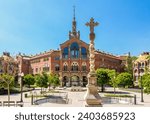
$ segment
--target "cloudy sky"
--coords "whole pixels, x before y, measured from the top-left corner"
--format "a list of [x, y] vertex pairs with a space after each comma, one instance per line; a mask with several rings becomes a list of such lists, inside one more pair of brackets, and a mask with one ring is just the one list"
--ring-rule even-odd
[[131, 55], [138, 55], [144, 51], [150, 51], [150, 0], [0, 0], [0, 55], [3, 51], [7, 51], [14, 55], [19, 52], [29, 54], [34, 54], [50, 50], [51, 49], [58, 49], [60, 44], [68, 39], [68, 33], [71, 28], [72, 21], [73, 15], [73, 6], [76, 5], [76, 12], [77, 30], [80, 30], [82, 40], [89, 43], [88, 35], [89, 33], [89, 28], [85, 26], [85, 23], [89, 21], [92, 16], [95, 20], [101, 24], [94, 29], [96, 34], [95, 45], [96, 49], [118, 55], [127, 54], [125, 53], [131, 52]]

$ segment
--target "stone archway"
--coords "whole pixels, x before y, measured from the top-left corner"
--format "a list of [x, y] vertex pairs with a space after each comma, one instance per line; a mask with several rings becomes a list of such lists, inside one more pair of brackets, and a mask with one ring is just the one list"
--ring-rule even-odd
[[68, 81], [69, 81], [67, 76], [64, 76], [63, 79], [63, 86], [67, 86]]
[[70, 79], [71, 83], [71, 86], [79, 86], [80, 80], [79, 76], [73, 75], [73, 77], [72, 75]]
[[82, 82], [84, 87], [86, 87], [86, 86], [88, 82], [87, 76], [82, 76]]

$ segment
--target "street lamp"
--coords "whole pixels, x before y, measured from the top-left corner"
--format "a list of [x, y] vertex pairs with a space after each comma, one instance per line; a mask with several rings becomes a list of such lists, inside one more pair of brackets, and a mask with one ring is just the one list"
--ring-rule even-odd
[[139, 73], [140, 77], [141, 81], [140, 79], [141, 84], [141, 102], [144, 102], [143, 95], [143, 88], [142, 77], [144, 73], [140, 70], [140, 75]]
[[24, 75], [23, 71], [22, 73], [19, 73], [18, 77], [19, 75], [18, 79], [19, 78], [20, 87], [20, 91], [21, 95], [20, 98], [20, 102], [23, 102], [23, 99], [22, 94], [23, 96], [22, 91], [23, 89], [22, 78]]

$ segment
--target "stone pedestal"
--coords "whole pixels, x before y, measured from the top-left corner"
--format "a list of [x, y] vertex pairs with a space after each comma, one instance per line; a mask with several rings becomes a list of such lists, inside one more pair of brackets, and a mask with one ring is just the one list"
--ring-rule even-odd
[[88, 77], [88, 82], [89, 82], [87, 86], [87, 91], [85, 95], [85, 98], [84, 98], [86, 102], [85, 105], [87, 107], [102, 107], [102, 101], [100, 95], [98, 93], [98, 88], [95, 84], [96, 82], [95, 81], [97, 80], [94, 74], [92, 77], [90, 74]]

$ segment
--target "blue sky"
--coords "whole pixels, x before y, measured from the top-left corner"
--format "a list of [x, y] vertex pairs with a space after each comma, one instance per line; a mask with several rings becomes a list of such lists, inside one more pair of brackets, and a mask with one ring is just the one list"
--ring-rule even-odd
[[3, 51], [7, 51], [14, 55], [19, 52], [29, 54], [34, 54], [50, 50], [59, 48], [59, 44], [69, 39], [68, 38], [68, 31], [71, 30], [71, 27], [73, 15], [73, 5], [77, 6], [76, 7], [76, 12], [77, 30], [80, 30], [82, 40], [89, 43], [88, 34], [89, 36], [89, 28], [84, 25], [92, 17], [94, 17], [95, 21], [99, 21], [100, 25], [94, 29], [96, 34], [95, 45], [96, 49], [97, 49], [117, 55], [121, 55], [126, 53], [131, 52], [131, 55], [138, 55], [144, 51], [150, 51], [150, 0], [0, 0], [0, 55]]

